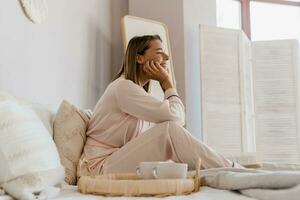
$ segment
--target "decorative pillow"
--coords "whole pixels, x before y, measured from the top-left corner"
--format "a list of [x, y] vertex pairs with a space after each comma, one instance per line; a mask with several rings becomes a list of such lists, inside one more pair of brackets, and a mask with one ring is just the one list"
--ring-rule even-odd
[[3, 90], [0, 90], [0, 102], [9, 100], [12, 101], [17, 101], [17, 99], [13, 96], [7, 92]]
[[19, 104], [11, 98], [2, 98], [0, 101], [0, 169], [0, 186], [10, 195], [18, 199], [34, 199], [41, 192], [42, 197], [47, 190], [64, 179], [64, 170], [60, 163], [58, 152], [54, 143], [46, 128], [33, 110], [28, 107]]
[[29, 101], [18, 97], [18, 98], [15, 97], [7, 92], [3, 90], [0, 90], [0, 101], [9, 100], [16, 102], [20, 105], [25, 106], [31, 109], [35, 112], [46, 128], [51, 136], [52, 138], [53, 136], [53, 127], [54, 117], [57, 110], [57, 105], [45, 105], [47, 106], [37, 103], [33, 103]]
[[77, 181], [76, 173], [77, 165], [81, 155], [84, 145], [86, 141], [86, 133], [87, 125], [91, 115], [91, 112], [87, 112], [81, 111], [71, 104], [64, 100], [61, 104], [55, 117], [54, 122], [54, 140], [56, 144], [60, 157], [62, 164], [65, 168], [65, 181], [69, 184], [76, 185]]
[[55, 116], [57, 109], [57, 104], [56, 106], [52, 105], [47, 105], [47, 106], [39, 104], [40, 103], [31, 103], [27, 105], [37, 114], [39, 118], [42, 122], [48, 131], [52, 138], [53, 138], [53, 125]]

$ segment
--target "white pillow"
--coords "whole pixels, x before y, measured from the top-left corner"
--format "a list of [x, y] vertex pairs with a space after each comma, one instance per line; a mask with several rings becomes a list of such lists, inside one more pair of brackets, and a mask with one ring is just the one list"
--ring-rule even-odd
[[28, 106], [34, 111], [42, 122], [44, 126], [45, 126], [52, 138], [53, 138], [53, 125], [55, 116], [57, 109], [57, 105], [44, 105], [37, 103], [31, 103], [26, 106]]
[[0, 100], [0, 183], [1, 185], [7, 193], [18, 199], [33, 199], [40, 191], [42, 196], [48, 193], [50, 187], [60, 182], [64, 179], [64, 169], [60, 163], [59, 156], [55, 144], [47, 130], [34, 111], [28, 107], [20, 105], [15, 101], [11, 99], [3, 100]]
[[38, 103], [34, 103], [22, 98], [18, 97], [16, 97], [3, 90], [0, 90], [0, 101], [9, 100], [16, 102], [20, 105], [25, 106], [30, 108], [35, 112], [46, 128], [51, 136], [52, 138], [53, 136], [53, 124], [55, 115], [58, 108], [58, 105], [50, 105], [52, 104], [47, 105], [43, 105]]

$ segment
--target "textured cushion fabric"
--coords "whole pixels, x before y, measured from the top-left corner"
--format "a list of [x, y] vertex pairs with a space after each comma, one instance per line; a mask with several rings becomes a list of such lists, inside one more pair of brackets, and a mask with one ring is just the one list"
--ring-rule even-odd
[[65, 168], [65, 181], [69, 184], [74, 185], [77, 183], [76, 172], [77, 165], [81, 155], [86, 139], [86, 132], [88, 121], [89, 121], [90, 113], [87, 113], [78, 109], [73, 105], [64, 100], [61, 104], [58, 110], [54, 120], [54, 140], [56, 144], [60, 157], [62, 163]]
[[37, 114], [39, 118], [42, 122], [48, 131], [52, 138], [53, 136], [53, 126], [55, 115], [57, 108], [57, 106], [53, 105], [47, 105], [47, 106], [39, 104], [40, 103], [31, 103], [27, 105]]
[[8, 100], [13, 101], [17, 101], [17, 99], [13, 96], [7, 92], [3, 90], [0, 90], [0, 102], [7, 101]]
[[[0, 170], [0, 185], [10, 194], [16, 198], [32, 198], [36, 192], [39, 192], [48, 187], [58, 183], [63, 179], [64, 174], [56, 147], [52, 139], [47, 130], [39, 118], [33, 110], [23, 105], [19, 104], [12, 98], [4, 98], [0, 98]], [[48, 177], [50, 173], [52, 177]]]
[[31, 109], [35, 112], [46, 128], [51, 136], [53, 137], [53, 125], [55, 114], [57, 110], [57, 105], [43, 105], [38, 103], [34, 103], [24, 99], [15, 97], [7, 92], [2, 90], [0, 90], [0, 101], [9, 100], [16, 102], [20, 105], [25, 106]]

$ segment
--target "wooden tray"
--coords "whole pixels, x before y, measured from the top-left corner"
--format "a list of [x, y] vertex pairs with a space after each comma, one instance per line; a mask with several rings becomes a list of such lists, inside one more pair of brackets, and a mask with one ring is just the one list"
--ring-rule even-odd
[[146, 179], [148, 180], [140, 179], [135, 173], [130, 173], [110, 174], [94, 176], [83, 176], [79, 179], [78, 183], [78, 187], [80, 192], [85, 194], [89, 194], [109, 196], [156, 196], [183, 195], [189, 194], [193, 192], [198, 192], [200, 189], [200, 167], [201, 163], [200, 158], [196, 163], [196, 174], [193, 176], [188, 175], [187, 179]]

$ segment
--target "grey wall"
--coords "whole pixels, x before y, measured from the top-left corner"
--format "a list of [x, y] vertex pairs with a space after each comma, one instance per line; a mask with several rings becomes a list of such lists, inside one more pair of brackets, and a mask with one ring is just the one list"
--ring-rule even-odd
[[114, 66], [119, 65], [118, 60], [122, 55], [119, 29], [120, 25], [120, 16], [126, 15], [128, 0], [55, 0], [47, 1], [49, 13], [45, 22], [41, 24], [34, 24], [25, 17], [17, 0], [1, 0], [0, 15], [0, 89], [5, 90], [12, 94], [29, 100], [46, 104], [57, 104], [64, 98], [81, 107], [93, 107], [108, 84], [114, 71]]
[[111, 18], [112, 30], [111, 34], [113, 39], [111, 43], [112, 44], [111, 49], [112, 47], [111, 55], [112, 53], [112, 76], [114, 76], [119, 70], [122, 64], [122, 61], [124, 52], [122, 39], [121, 32], [121, 26], [120, 21], [123, 16], [128, 14], [128, 0], [111, 0], [112, 12]]

